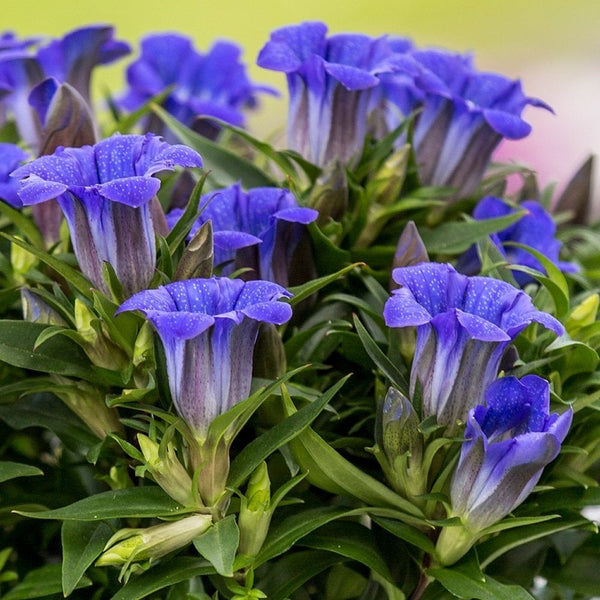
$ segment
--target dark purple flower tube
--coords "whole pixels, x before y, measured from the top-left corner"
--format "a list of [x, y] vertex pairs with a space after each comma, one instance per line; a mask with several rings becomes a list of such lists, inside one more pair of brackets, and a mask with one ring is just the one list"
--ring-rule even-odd
[[[201, 199], [200, 205], [209, 202], [190, 231], [191, 236], [209, 219], [212, 223], [214, 246], [214, 265], [226, 265], [222, 274], [228, 274], [237, 269], [247, 267], [252, 269], [251, 278], [272, 281], [284, 286], [288, 286], [288, 271], [295, 250], [301, 238], [305, 225], [315, 220], [319, 214], [316, 210], [297, 206], [294, 195], [288, 190], [277, 188], [255, 188], [245, 192], [238, 184], [207, 194]], [[171, 225], [182, 213], [182, 209], [176, 209], [167, 216]]]
[[549, 414], [549, 383], [536, 375], [527, 375], [520, 380], [514, 377], [501, 378], [490, 385], [485, 394], [486, 404], [470, 409], [459, 460], [450, 485], [451, 515], [461, 519], [461, 527], [445, 527], [436, 545], [440, 560], [445, 564], [450, 564], [462, 556], [483, 530], [504, 518], [525, 500], [539, 480], [545, 466], [555, 459], [568, 432], [572, 419], [572, 408], [561, 414]]
[[249, 395], [252, 373], [252, 355], [260, 323], [282, 324], [290, 319], [292, 312], [289, 304], [277, 300], [292, 296], [285, 289], [271, 282], [259, 281], [244, 282], [236, 279], [213, 278], [178, 281], [155, 289], [140, 292], [129, 299], [120, 307], [118, 312], [139, 310], [152, 322], [160, 337], [165, 350], [170, 391], [176, 410], [201, 441], [205, 438], [208, 427], [213, 420]]
[[528, 295], [505, 282], [485, 277], [470, 277], [457, 273], [450, 264], [422, 263], [414, 266], [398, 268], [393, 271], [393, 280], [402, 287], [393, 292], [384, 309], [385, 323], [391, 327], [416, 326], [416, 346], [411, 370], [410, 393], [413, 397], [418, 385], [422, 394], [423, 418], [436, 415], [438, 423], [446, 426], [450, 434], [456, 430], [458, 421], [464, 421], [470, 409], [482, 403], [484, 391], [497, 376], [501, 358], [510, 343], [532, 322], [539, 323], [560, 335], [564, 330], [561, 324], [552, 316], [536, 309]]
[[152, 175], [164, 170], [173, 170], [175, 166], [198, 167], [202, 165], [201, 157], [190, 148], [180, 145], [171, 146], [155, 135], [121, 135], [117, 134], [94, 145], [77, 148], [58, 148], [54, 154], [41, 157], [13, 171], [13, 177], [22, 178], [22, 187], [18, 194], [24, 205], [34, 205], [54, 199], [58, 201], [67, 221], [75, 253], [82, 271], [98, 289], [108, 292], [103, 279], [102, 266], [105, 261], [113, 267], [126, 295], [130, 295], [147, 287], [154, 273], [155, 259], [155, 238], [150, 205], [160, 187], [160, 181]]
[[397, 69], [396, 56], [385, 38], [377, 38], [356, 34], [339, 34], [326, 38], [327, 27], [321, 22], [308, 22], [285, 27], [272, 32], [270, 39], [259, 53], [257, 64], [262, 67], [286, 73], [290, 98], [288, 122], [288, 145], [308, 160], [322, 167], [334, 159], [346, 163], [361, 150], [367, 130], [367, 121], [372, 89], [380, 84], [379, 75]]
[[[187, 126], [193, 127], [197, 118], [201, 115], [215, 117], [236, 126], [243, 126], [245, 121], [242, 108], [256, 106], [258, 92], [273, 92], [270, 88], [253, 84], [247, 76], [245, 65], [240, 61], [241, 50], [238, 45], [227, 41], [217, 41], [205, 55], [195, 50], [190, 39], [176, 33], [160, 33], [146, 36], [141, 43], [141, 56], [127, 68], [128, 89], [119, 104], [127, 110], [135, 110], [150, 99], [172, 86], [172, 89], [164, 101], [166, 110]], [[163, 124], [152, 122], [148, 125], [153, 131], [168, 136]], [[216, 125], [204, 123], [201, 133], [205, 133], [212, 128], [214, 133], [218, 132]]]
[[[478, 203], [473, 212], [473, 217], [477, 220], [482, 220], [501, 217], [516, 212], [520, 209], [527, 211], [517, 222], [489, 237], [509, 264], [525, 266], [545, 273], [545, 269], [538, 259], [525, 249], [510, 245], [514, 242], [531, 247], [545, 256], [564, 272], [571, 273], [579, 271], [577, 265], [559, 260], [559, 254], [562, 243], [555, 237], [556, 231], [556, 225], [550, 214], [537, 202], [532, 200], [523, 202], [517, 207], [512, 207], [501, 199], [493, 196], [486, 196]], [[468, 274], [474, 273], [480, 269], [480, 262], [474, 245], [460, 259], [458, 265], [459, 270]], [[514, 278], [521, 287], [536, 280], [527, 273], [518, 271], [513, 271]]]

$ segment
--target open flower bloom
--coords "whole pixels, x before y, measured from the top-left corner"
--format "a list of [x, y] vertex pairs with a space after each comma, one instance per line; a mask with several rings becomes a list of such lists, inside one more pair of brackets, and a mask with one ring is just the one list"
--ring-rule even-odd
[[[250, 278], [271, 281], [284, 286], [288, 285], [288, 269], [294, 253], [303, 233], [303, 226], [315, 220], [319, 214], [314, 209], [298, 207], [294, 195], [288, 190], [277, 188], [254, 188], [245, 193], [238, 183], [227, 188], [206, 194], [199, 204], [210, 203], [201, 213], [189, 235], [193, 235], [207, 220], [212, 222], [214, 249], [214, 265], [229, 263], [222, 272], [228, 274], [240, 268], [247, 267], [251, 268]], [[183, 213], [182, 209], [176, 209], [167, 216], [171, 223]]]
[[536, 375], [527, 375], [520, 380], [514, 377], [505, 377], [494, 382], [486, 391], [486, 404], [470, 410], [459, 460], [450, 486], [451, 516], [460, 517], [461, 526], [444, 528], [436, 546], [442, 562], [446, 564], [452, 563], [468, 550], [483, 530], [504, 518], [526, 499], [540, 478], [544, 467], [555, 459], [568, 432], [572, 419], [572, 408], [561, 414], [549, 414], [549, 383]]
[[[545, 256], [564, 272], [574, 272], [578, 270], [575, 264], [559, 260], [559, 254], [562, 243], [555, 237], [556, 227], [553, 219], [537, 201], [524, 201], [517, 207], [512, 207], [499, 198], [492, 196], [486, 196], [478, 203], [473, 212], [473, 217], [477, 220], [482, 220], [500, 217], [516, 212], [520, 209], [528, 211], [518, 221], [505, 229], [491, 235], [490, 238], [509, 263], [529, 267], [545, 273], [545, 269], [537, 258], [526, 250], [506, 243], [514, 242], [528, 246], [541, 253]], [[476, 249], [472, 247], [461, 257], [458, 267], [460, 271], [470, 274], [479, 270], [480, 264]], [[529, 274], [514, 270], [513, 275], [518, 284], [522, 286], [535, 281]]]
[[308, 22], [281, 28], [272, 33], [270, 39], [259, 53], [257, 64], [262, 67], [286, 73], [290, 98], [288, 122], [288, 145], [308, 160], [322, 167], [332, 160], [346, 162], [361, 150], [367, 129], [367, 119], [370, 102], [370, 91], [380, 83], [379, 74], [395, 71], [397, 57], [384, 38], [377, 38], [356, 34], [339, 34], [326, 38], [327, 27], [321, 22]]
[[418, 384], [422, 396], [423, 418], [436, 415], [438, 423], [446, 426], [449, 433], [454, 433], [459, 420], [464, 421], [469, 410], [482, 402], [484, 391], [496, 378], [503, 353], [520, 332], [532, 322], [539, 323], [560, 335], [564, 331], [562, 325], [552, 316], [536, 309], [528, 295], [507, 283], [487, 277], [470, 277], [457, 273], [450, 264], [422, 263], [414, 266], [398, 268], [393, 271], [393, 280], [401, 286], [386, 303], [384, 310], [385, 323], [391, 327], [416, 326], [416, 347], [411, 370], [410, 393], [413, 397]]
[[29, 106], [29, 92], [46, 78], [53, 77], [60, 83], [69, 83], [80, 93], [86, 103], [90, 104], [90, 79], [93, 68], [100, 64], [108, 64], [129, 53], [130, 49], [128, 44], [113, 39], [113, 28], [109, 26], [89, 26], [74, 30], [63, 37], [41, 46], [35, 52], [25, 49], [34, 42], [16, 44], [5, 50], [0, 46], [0, 87], [7, 87], [8, 93], [2, 100], [3, 110], [14, 118], [22, 138], [26, 142], [33, 148], [39, 150], [40, 125], [35, 111]]
[[[490, 161], [492, 153], [502, 139], [519, 139], [529, 135], [531, 128], [520, 116], [527, 104], [552, 110], [542, 101], [524, 95], [520, 81], [509, 79], [499, 74], [479, 72], [474, 68], [470, 57], [439, 50], [416, 50], [408, 53], [418, 68], [418, 72], [407, 84], [408, 96], [393, 90], [389, 99], [397, 104], [400, 112], [405, 114], [409, 104], [407, 98], [415, 100], [413, 108], [422, 107], [422, 112], [417, 116], [413, 141], [421, 182], [425, 185], [452, 187], [462, 197], [470, 195], [476, 190]], [[415, 87], [421, 92], [415, 94]]]
[[28, 159], [27, 153], [17, 145], [8, 143], [0, 143], [0, 198], [14, 207], [20, 208], [22, 205], [18, 196], [19, 182], [10, 177], [10, 173], [15, 169], [23, 162]]
[[113, 39], [114, 31], [113, 26], [93, 25], [76, 29], [68, 33], [61, 38], [54, 40], [38, 49], [37, 58], [46, 76], [54, 77], [60, 82], [66, 82], [73, 86], [89, 104], [90, 98], [90, 79], [92, 71], [99, 64], [109, 64], [130, 53], [132, 48], [126, 42]]
[[82, 271], [96, 287], [107, 292], [102, 273], [103, 261], [108, 262], [113, 267], [125, 293], [130, 295], [147, 287], [154, 273], [155, 259], [155, 240], [151, 210], [151, 203], [160, 188], [160, 181], [152, 175], [163, 170], [173, 170], [175, 165], [197, 167], [202, 165], [201, 157], [190, 148], [180, 145], [171, 146], [155, 135], [120, 135], [116, 134], [94, 145], [77, 148], [59, 148], [51, 155], [43, 156], [17, 169], [12, 176], [24, 180], [19, 195], [24, 205], [33, 205], [54, 199], [58, 201], [67, 221], [75, 253]]
[[260, 323], [282, 324], [290, 319], [292, 312], [289, 303], [277, 302], [280, 298], [292, 296], [285, 289], [271, 282], [259, 281], [244, 282], [238, 279], [212, 278], [178, 281], [155, 289], [140, 292], [123, 303], [118, 312], [140, 310], [155, 327], [162, 341], [165, 351], [170, 391], [176, 410], [200, 439], [205, 437], [208, 427], [213, 420], [249, 395], [252, 375], [252, 355]]
[[[271, 89], [253, 84], [247, 76], [245, 66], [240, 60], [241, 50], [238, 45], [227, 41], [217, 41], [204, 56], [195, 50], [190, 39], [176, 33], [160, 33], [147, 36], [141, 41], [141, 56], [127, 68], [127, 80], [130, 88], [119, 103], [127, 110], [135, 110], [150, 99], [173, 86], [164, 102], [166, 110], [187, 126], [193, 127], [198, 116], [212, 116], [236, 126], [243, 126], [245, 121], [242, 109], [256, 105], [256, 93]], [[167, 134], [162, 125], [153, 122], [149, 125], [155, 133]], [[215, 134], [219, 129], [205, 123], [200, 132], [206, 130]]]

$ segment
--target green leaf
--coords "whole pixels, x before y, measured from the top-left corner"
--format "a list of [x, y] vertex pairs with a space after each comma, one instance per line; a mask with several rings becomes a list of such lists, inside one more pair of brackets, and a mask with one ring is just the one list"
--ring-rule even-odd
[[321, 412], [328, 403], [336, 394], [350, 376], [350, 374], [332, 387], [318, 399], [309, 404], [279, 423], [251, 442], [239, 453], [232, 463], [228, 480], [228, 486], [237, 489], [264, 459], [304, 430]]
[[214, 573], [214, 567], [203, 560], [191, 557], [181, 556], [155, 566], [147, 572], [131, 580], [113, 596], [111, 600], [141, 600], [162, 589], [169, 588], [180, 582], [190, 580], [195, 577]]
[[66, 521], [62, 524], [61, 537], [63, 551], [62, 572], [62, 588], [65, 598], [74, 590], [88, 568], [101, 553], [113, 533], [111, 528], [105, 523]]
[[43, 471], [34, 466], [8, 461], [0, 461], [0, 483], [19, 477], [26, 477], [30, 476], [43, 475]]
[[13, 403], [6, 405], [0, 405], [0, 418], [13, 428], [19, 430], [31, 427], [43, 427], [55, 433], [71, 451], [80, 452], [97, 444], [98, 439], [81, 420], [54, 395], [38, 393], [21, 398]]
[[53, 337], [40, 347], [35, 348], [36, 341], [49, 325], [17, 320], [0, 320], [0, 360], [17, 367], [79, 378], [94, 382], [103, 382], [104, 378], [98, 371], [93, 368], [87, 356], [76, 343], [64, 336], [57, 336]]
[[477, 546], [477, 551], [481, 561], [482, 568], [484, 568], [504, 553], [517, 547], [540, 538], [549, 536], [560, 531], [589, 525], [589, 521], [582, 517], [563, 517], [558, 521], [546, 522], [524, 527], [509, 531], [493, 537]]
[[221, 185], [230, 185], [240, 181], [245, 188], [269, 186], [275, 186], [276, 182], [269, 177], [264, 172], [249, 161], [231, 152], [220, 145], [196, 133], [178, 121], [158, 105], [153, 104], [152, 109], [169, 128], [181, 141], [201, 154], [206, 168], [210, 169]]
[[357, 317], [353, 316], [354, 325], [365, 350], [373, 362], [391, 382], [395, 387], [407, 394], [408, 392], [408, 384], [404, 376], [384, 353], [373, 339]]
[[465, 251], [473, 244], [486, 236], [506, 228], [516, 222], [524, 215], [526, 211], [518, 211], [502, 217], [477, 221], [455, 222], [445, 223], [433, 229], [420, 228], [419, 233], [430, 255], [435, 253], [450, 254], [459, 254]]
[[428, 569], [427, 574], [438, 580], [446, 589], [459, 598], [471, 600], [535, 600], [523, 587], [513, 585], [504, 585], [487, 575], [481, 574], [480, 578], [471, 577], [470, 574], [465, 573], [457, 569], [445, 568], [447, 569]]
[[87, 298], [91, 298], [91, 290], [94, 286], [80, 272], [71, 267], [65, 262], [54, 256], [27, 243], [20, 239], [5, 233], [0, 232], [0, 235], [34, 255], [54, 270], [65, 279]]
[[68, 506], [56, 509], [36, 512], [22, 511], [16, 511], [17, 513], [31, 518], [79, 521], [95, 521], [107, 519], [121, 518], [164, 517], [185, 513], [182, 507], [172, 499], [158, 486], [147, 486], [112, 490], [82, 499]]
[[271, 572], [271, 576], [261, 584], [261, 589], [266, 593], [269, 600], [287, 600], [293, 592], [299, 588], [307, 581], [330, 566], [344, 562], [343, 558], [336, 554], [315, 550], [294, 553], [278, 561]]
[[[311, 429], [308, 428], [288, 443], [296, 460], [302, 469], [308, 471], [307, 479], [316, 486], [332, 493], [356, 498], [372, 506], [379, 507], [395, 508], [399, 511], [398, 518], [407, 522], [425, 524], [422, 512], [410, 502], [397, 494], [385, 485], [362, 471], [344, 458]], [[287, 402], [286, 409], [289, 415], [295, 413], [295, 407]]]
[[289, 301], [292, 306], [294, 306], [306, 298], [310, 296], [331, 283], [342, 277], [355, 268], [363, 266], [363, 263], [353, 263], [330, 275], [315, 279], [300, 286], [292, 287], [288, 288], [290, 292], [294, 295]]
[[44, 248], [44, 243], [43, 238], [39, 230], [33, 221], [26, 216], [20, 211], [14, 208], [5, 202], [0, 202], [0, 212], [4, 214], [17, 227], [21, 234], [28, 238], [32, 245], [38, 248]]
[[435, 553], [435, 546], [429, 538], [419, 530], [399, 521], [378, 516], [372, 516], [373, 521], [389, 532], [393, 535], [419, 548], [425, 552], [432, 555]]
[[332, 522], [305, 537], [298, 544], [315, 549], [336, 553], [361, 563], [365, 565], [389, 581], [393, 580], [390, 571], [376, 544], [372, 531], [359, 523], [349, 522]]
[[336, 507], [320, 507], [296, 512], [271, 528], [260, 552], [255, 559], [254, 566], [258, 566], [285, 552], [295, 544], [298, 540], [327, 523], [339, 518], [356, 514], [358, 512]]
[[[506, 245], [518, 247], [530, 253], [542, 264], [547, 276], [541, 274], [534, 270], [526, 271], [533, 276], [548, 289], [554, 301], [556, 308], [557, 318], [561, 319], [566, 316], [569, 309], [569, 289], [564, 275], [560, 269], [549, 259], [542, 253], [528, 246], [514, 242], [506, 242]], [[519, 271], [527, 267], [522, 267], [512, 266]]]
[[193, 541], [194, 545], [199, 554], [209, 561], [220, 575], [227, 577], [233, 577], [233, 564], [239, 543], [240, 536], [238, 527], [236, 521], [235, 515], [230, 515], [224, 519], [215, 523], [204, 533]]
[[[61, 581], [61, 564], [51, 564], [32, 571], [27, 574], [22, 582], [3, 596], [3, 600], [31, 600], [35, 598], [39, 598], [61, 593], [62, 588]], [[87, 577], [83, 577], [76, 588], [90, 587], [92, 583]]]

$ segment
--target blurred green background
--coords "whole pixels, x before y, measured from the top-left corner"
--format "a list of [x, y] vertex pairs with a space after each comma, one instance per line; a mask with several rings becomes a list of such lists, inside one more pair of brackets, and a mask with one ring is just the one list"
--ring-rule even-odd
[[[140, 37], [151, 31], [179, 31], [194, 38], [199, 49], [205, 50], [216, 37], [235, 40], [245, 48], [244, 57], [255, 80], [285, 88], [283, 75], [260, 70], [254, 63], [257, 54], [272, 28], [305, 20], [322, 20], [328, 24], [331, 32], [358, 31], [376, 35], [386, 33], [410, 36], [418, 46], [441, 46], [460, 51], [473, 51], [479, 69], [497, 71], [523, 80], [526, 93], [543, 99], [554, 107], [556, 116], [532, 108], [524, 115], [534, 126], [534, 133], [524, 141], [504, 145], [500, 152], [505, 157], [523, 161], [538, 170], [543, 182], [564, 181], [589, 153], [600, 151], [600, 0], [329, 0], [224, 0], [208, 2], [201, 0], [168, 1], [162, 0], [4, 0], [2, 8], [2, 28], [24, 35], [39, 34], [59, 36], [73, 28], [89, 23], [109, 23], [115, 25], [118, 38], [127, 39], [135, 48]], [[284, 128], [286, 105], [285, 98], [265, 100], [259, 114], [250, 120], [250, 127], [256, 134], [269, 135]], [[114, 66], [97, 70], [95, 89], [108, 86], [116, 93], [124, 87], [124, 69], [130, 60], [122, 60]]]

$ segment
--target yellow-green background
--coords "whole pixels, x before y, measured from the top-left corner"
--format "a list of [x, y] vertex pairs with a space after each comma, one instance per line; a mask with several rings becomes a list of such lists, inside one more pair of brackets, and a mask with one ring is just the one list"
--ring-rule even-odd
[[[214, 0], [209, 2], [204, 0], [3, 0], [0, 14], [1, 28], [14, 30], [21, 35], [42, 34], [58, 36], [80, 25], [101, 22], [115, 24], [118, 38], [124, 38], [135, 46], [141, 36], [150, 31], [176, 30], [193, 37], [200, 49], [206, 49], [216, 37], [237, 40], [245, 49], [244, 57], [255, 79], [283, 87], [283, 78], [278, 74], [263, 71], [253, 64], [257, 53], [272, 29], [282, 25], [312, 19], [325, 20], [331, 32], [360, 31], [375, 35], [386, 33], [408, 35], [420, 46], [435, 45], [475, 53], [477, 65], [483, 70], [497, 70], [513, 77], [521, 76], [527, 93], [544, 99], [555, 108], [557, 115], [553, 116], [531, 109], [525, 116], [535, 126], [534, 134], [526, 141], [505, 146], [503, 154], [524, 160], [539, 170], [543, 180], [563, 180], [589, 152], [600, 150], [600, 0], [330, 0]], [[264, 103], [262, 114], [249, 123], [256, 133], [267, 134], [283, 126], [286, 100], [270, 100]], [[115, 92], [122, 88], [124, 68], [129, 60], [123, 60], [117, 65], [97, 71], [96, 86], [108, 84]]]

